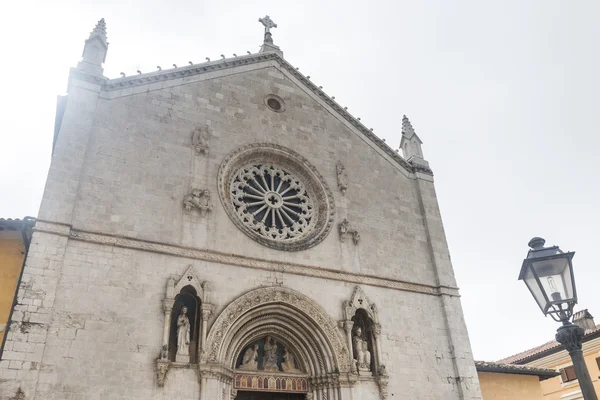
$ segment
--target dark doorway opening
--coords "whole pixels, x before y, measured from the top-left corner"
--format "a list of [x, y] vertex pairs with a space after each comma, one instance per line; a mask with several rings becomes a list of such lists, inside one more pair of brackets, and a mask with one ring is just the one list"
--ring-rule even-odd
[[235, 399], [238, 400], [305, 400], [305, 394], [293, 393], [275, 393], [261, 392], [243, 391], [239, 391]]

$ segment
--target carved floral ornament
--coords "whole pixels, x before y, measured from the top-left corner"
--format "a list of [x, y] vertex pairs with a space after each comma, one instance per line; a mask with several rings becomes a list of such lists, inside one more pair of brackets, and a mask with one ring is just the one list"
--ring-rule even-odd
[[291, 251], [301, 250], [314, 246], [323, 240], [331, 230], [334, 219], [335, 207], [332, 194], [319, 173], [307, 160], [292, 150], [273, 144], [253, 144], [234, 150], [222, 163], [219, 171], [218, 182], [220, 199], [229, 217], [244, 233], [261, 244], [275, 249]]

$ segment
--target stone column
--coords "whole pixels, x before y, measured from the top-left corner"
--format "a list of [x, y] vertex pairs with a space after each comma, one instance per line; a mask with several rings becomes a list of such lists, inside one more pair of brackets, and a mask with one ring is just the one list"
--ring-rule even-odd
[[354, 361], [354, 357], [352, 341], [352, 330], [354, 323], [353, 321], [349, 320], [343, 322], [345, 331], [346, 331], [347, 337], [348, 346], [349, 354], [351, 362], [351, 371], [354, 372], [356, 371], [356, 367]]
[[374, 365], [375, 365], [377, 371], [381, 363], [381, 358], [380, 360], [381, 351], [380, 344], [381, 326], [380, 324], [374, 323], [372, 327], [372, 331], [374, 343], [374, 349], [373, 349], [376, 354], [373, 357], [375, 361]]
[[202, 322], [201, 331], [202, 329], [201, 336], [201, 340], [199, 344], [199, 356], [205, 353], [206, 347], [207, 330], [208, 324], [208, 320], [211, 314], [214, 307], [211, 304], [203, 303], [201, 305], [201, 312]]
[[163, 342], [163, 346], [169, 346], [170, 327], [171, 323], [171, 317], [172, 311], [174, 304], [174, 299], [165, 298], [163, 301], [164, 319]]

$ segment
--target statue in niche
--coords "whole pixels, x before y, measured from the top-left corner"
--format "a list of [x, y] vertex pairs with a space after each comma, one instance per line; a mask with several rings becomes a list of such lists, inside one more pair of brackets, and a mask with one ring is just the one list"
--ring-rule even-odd
[[192, 135], [192, 144], [195, 151], [197, 155], [207, 155], [209, 150], [209, 136], [208, 127], [203, 129], [199, 127], [194, 129]]
[[211, 202], [211, 198], [210, 191], [205, 189], [193, 189], [191, 193], [185, 196], [183, 202], [185, 209], [189, 211], [195, 208], [200, 210], [200, 216], [205, 216], [207, 212], [211, 211], [213, 207]]
[[300, 370], [296, 368], [295, 363], [295, 359], [293, 355], [285, 347], [283, 354], [283, 361], [281, 365], [282, 368], [284, 372], [301, 372]]
[[182, 362], [189, 363], [190, 357], [189, 349], [190, 345], [190, 324], [189, 319], [187, 315], [187, 307], [184, 306], [181, 310], [180, 314], [177, 320], [177, 345], [176, 362]]
[[347, 188], [348, 184], [347, 180], [347, 176], [345, 167], [342, 163], [341, 161], [338, 161], [336, 165], [336, 169], [337, 175], [338, 186], [341, 192], [341, 193], [345, 195]]
[[359, 371], [371, 371], [371, 354], [368, 349], [368, 345], [367, 340], [365, 340], [362, 333], [362, 329], [359, 327], [356, 332], [353, 338], [353, 343], [355, 358], [357, 365]]
[[279, 371], [279, 368], [277, 364], [278, 359], [277, 358], [277, 342], [269, 336], [267, 336], [265, 342], [264, 348], [263, 363], [263, 369], [266, 371]]
[[258, 366], [258, 351], [259, 347], [257, 343], [253, 346], [248, 348], [244, 354], [242, 361], [238, 369], [256, 371]]

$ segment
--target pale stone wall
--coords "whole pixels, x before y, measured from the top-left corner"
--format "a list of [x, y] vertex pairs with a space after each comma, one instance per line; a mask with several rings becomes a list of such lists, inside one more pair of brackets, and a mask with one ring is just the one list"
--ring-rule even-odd
[[[170, 369], [163, 389], [157, 387], [154, 369], [162, 341], [164, 312], [161, 305], [168, 277], [180, 277], [191, 263], [198, 277], [211, 283], [211, 301], [216, 307], [209, 325], [226, 305], [247, 291], [263, 286], [284, 285], [313, 299], [335, 322], [343, 319], [342, 302], [350, 299], [354, 286], [368, 275], [429, 285], [455, 287], [455, 282], [431, 176], [409, 173], [316, 100], [315, 96], [269, 62], [102, 93], [99, 86], [73, 78], [70, 82], [69, 98], [48, 181], [19, 294], [19, 300], [0, 366], [0, 398], [11, 398], [22, 389], [27, 399], [165, 399], [169, 398], [198, 399], [200, 389], [196, 369]], [[223, 209], [217, 194], [217, 170], [224, 157], [240, 145], [268, 141], [296, 150], [318, 169], [333, 193], [336, 203], [336, 225], [325, 241], [307, 251], [280, 252], [257, 244], [235, 227]], [[390, 376], [388, 392], [399, 398], [438, 399], [480, 399], [478, 383], [459, 299], [455, 294], [443, 296], [392, 289], [389, 283], [381, 287], [361, 285], [366, 295], [379, 307], [382, 359]], [[346, 272], [345, 279], [283, 273], [248, 261], [250, 268], [209, 261], [188, 252], [185, 257], [164, 253], [89, 242], [73, 232], [88, 231], [229, 254], [236, 254], [273, 263], [293, 263]], [[205, 218], [183, 210], [182, 199], [193, 187], [210, 189], [214, 208]], [[195, 155], [190, 143], [193, 127], [208, 124], [211, 129], [209, 156]], [[361, 234], [360, 244], [340, 243], [337, 225], [346, 216]], [[370, 380], [356, 383], [354, 399], [378, 399], [377, 384]], [[349, 187], [344, 197], [337, 188], [335, 164], [339, 159], [347, 166]], [[272, 92], [286, 100], [286, 113], [267, 111], [262, 98]], [[209, 400], [216, 396], [216, 384], [208, 383]]]

